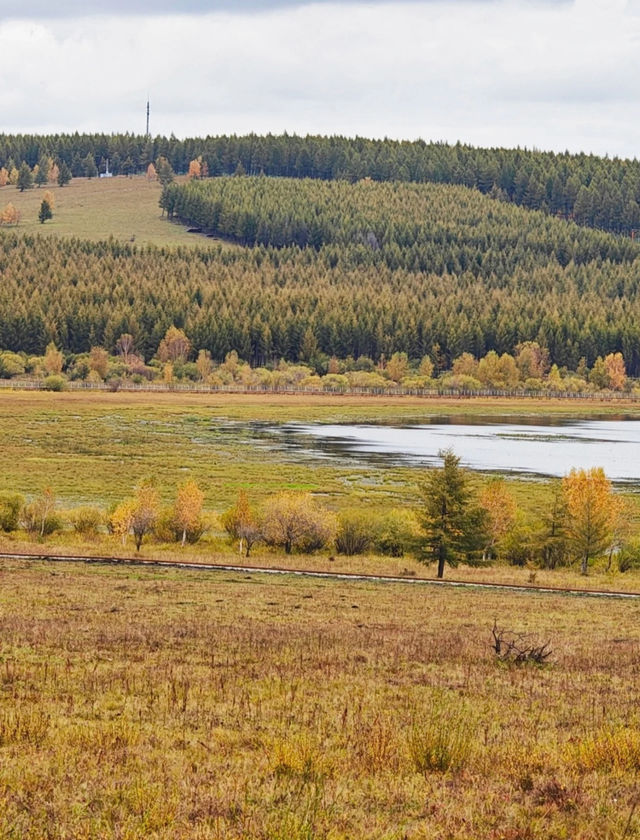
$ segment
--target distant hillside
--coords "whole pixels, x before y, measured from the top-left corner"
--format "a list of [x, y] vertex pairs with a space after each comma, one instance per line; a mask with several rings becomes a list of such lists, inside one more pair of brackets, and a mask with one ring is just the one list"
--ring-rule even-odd
[[219, 361], [232, 349], [254, 364], [304, 358], [311, 351], [341, 358], [364, 355], [376, 360], [401, 350], [417, 361], [428, 353], [442, 369], [461, 353], [512, 352], [519, 343], [532, 339], [548, 350], [552, 361], [575, 370], [583, 356], [590, 366], [599, 355], [622, 350], [630, 375], [640, 375], [640, 250], [634, 242], [494, 201], [471, 189], [438, 185], [325, 183], [262, 178], [227, 178], [172, 188], [164, 195], [168, 211], [253, 247], [231, 248], [218, 244], [205, 249], [159, 249], [112, 242], [95, 243], [10, 233], [0, 234], [0, 347], [40, 354], [51, 339], [68, 352], [82, 352], [97, 344], [112, 349], [121, 333], [133, 334], [138, 351], [150, 358], [170, 324], [184, 328], [195, 349], [206, 349]]
[[143, 172], [149, 163], [165, 155], [177, 173], [187, 173], [190, 161], [200, 157], [210, 176], [242, 172], [272, 176], [355, 181], [367, 177], [377, 181], [427, 182], [464, 185], [515, 204], [573, 220], [580, 224], [628, 235], [640, 227], [640, 161], [584, 155], [558, 154], [518, 149], [482, 149], [464, 145], [335, 137], [262, 136], [189, 138], [185, 139], [123, 135], [24, 135], [0, 135], [0, 167], [19, 166], [24, 159], [32, 168], [43, 155], [68, 163], [75, 177], [83, 174], [86, 155], [92, 155], [97, 166], [103, 168], [107, 159], [114, 174]]

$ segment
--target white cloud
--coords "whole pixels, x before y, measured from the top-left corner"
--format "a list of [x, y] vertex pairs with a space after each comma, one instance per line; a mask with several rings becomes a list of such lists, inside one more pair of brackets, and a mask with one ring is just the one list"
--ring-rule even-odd
[[632, 115], [640, 99], [638, 86], [640, 21], [638, 0], [576, 0], [572, 3], [541, 3], [515, 0], [360, 4], [344, 3], [305, 5], [240, 14], [98, 16], [82, 18], [15, 20], [0, 25], [0, 97], [5, 131], [143, 131], [147, 90], [152, 102], [151, 131], [181, 136], [256, 131], [360, 135], [459, 140], [485, 145], [522, 145], [634, 156], [640, 147], [640, 127]]

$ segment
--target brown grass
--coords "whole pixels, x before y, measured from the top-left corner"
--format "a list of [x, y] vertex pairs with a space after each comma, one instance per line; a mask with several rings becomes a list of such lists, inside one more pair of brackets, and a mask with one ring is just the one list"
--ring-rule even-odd
[[[420, 589], [218, 574], [17, 563], [0, 564], [0, 836], [27, 838], [216, 838], [235, 839], [468, 838], [614, 838], [638, 836], [639, 821], [629, 818], [638, 786], [634, 763], [608, 762], [602, 732], [633, 732], [639, 724], [636, 685], [639, 606], [549, 597]], [[494, 615], [504, 625], [552, 639], [553, 664], [546, 668], [508, 667], [495, 662], [488, 643]], [[435, 736], [455, 748], [455, 761], [415, 763]], [[634, 742], [619, 735], [615, 755], [629, 755]]]

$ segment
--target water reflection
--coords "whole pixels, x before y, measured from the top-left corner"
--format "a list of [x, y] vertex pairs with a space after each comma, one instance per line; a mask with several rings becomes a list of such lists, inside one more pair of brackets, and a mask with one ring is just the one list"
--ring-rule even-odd
[[610, 416], [605, 419], [571, 420], [554, 417], [534, 418], [458, 417], [437, 417], [416, 425], [393, 426], [378, 424], [338, 425], [310, 424], [288, 424], [281, 428], [283, 443], [288, 446], [310, 450], [330, 456], [375, 458], [377, 463], [381, 461], [419, 465], [438, 463], [439, 450], [452, 448], [466, 466], [476, 470], [522, 473], [550, 476], [563, 476], [572, 468], [603, 467], [609, 477], [617, 481], [640, 482], [640, 419]]

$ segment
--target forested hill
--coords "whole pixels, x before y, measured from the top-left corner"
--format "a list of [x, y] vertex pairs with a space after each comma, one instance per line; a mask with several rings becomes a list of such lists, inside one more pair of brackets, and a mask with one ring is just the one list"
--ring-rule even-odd
[[427, 182], [464, 185], [509, 202], [573, 220], [580, 224], [629, 235], [640, 227], [640, 161], [524, 150], [482, 149], [464, 145], [336, 137], [258, 136], [228, 136], [184, 139], [127, 135], [74, 135], [0, 135], [0, 166], [9, 169], [25, 161], [33, 168], [43, 156], [66, 162], [75, 176], [84, 175], [87, 155], [103, 170], [107, 161], [115, 175], [141, 172], [160, 157], [166, 157], [176, 173], [187, 173], [191, 161], [198, 159], [209, 176], [242, 173], [301, 178], [356, 181], [367, 177], [377, 181]]
[[[217, 179], [168, 192], [188, 204], [193, 198], [202, 214], [217, 213], [217, 230], [256, 245], [249, 247], [214, 246], [202, 250], [142, 248], [113, 241], [97, 243], [7, 233], [0, 235], [0, 348], [41, 354], [51, 340], [66, 352], [79, 353], [99, 345], [112, 351], [121, 333], [132, 334], [138, 352], [150, 359], [171, 324], [184, 329], [195, 350], [206, 349], [219, 361], [232, 349], [254, 364], [307, 359], [310, 351], [340, 358], [366, 356], [376, 361], [402, 351], [415, 361], [429, 354], [440, 371], [465, 351], [479, 357], [491, 350], [512, 353], [521, 342], [537, 341], [557, 364], [575, 371], [583, 356], [590, 367], [598, 356], [622, 351], [631, 376], [640, 375], [640, 251], [637, 243], [498, 202], [460, 186], [292, 181], [256, 177]], [[315, 225], [316, 232], [302, 248], [306, 225]]]
[[467, 188], [426, 184], [378, 183], [368, 180], [353, 183], [269, 178], [259, 177], [227, 177], [167, 185], [159, 202], [169, 215], [206, 232], [248, 245], [313, 247], [351, 265], [385, 264], [390, 268], [444, 274], [470, 274], [511, 285], [515, 273], [556, 265], [585, 265], [596, 261], [631, 262], [640, 252], [637, 242], [588, 229], [483, 197], [476, 191]]

